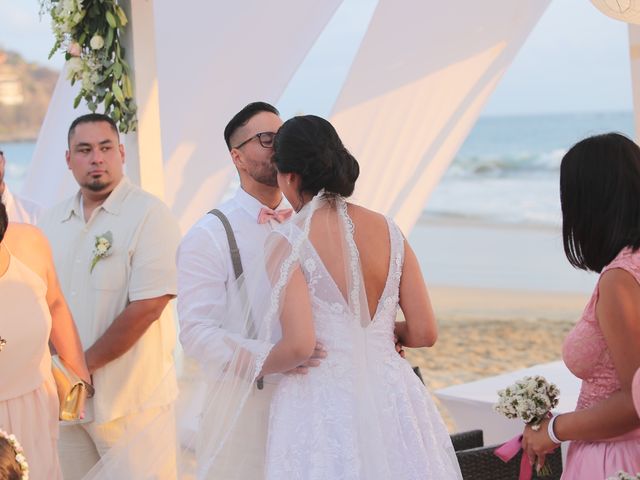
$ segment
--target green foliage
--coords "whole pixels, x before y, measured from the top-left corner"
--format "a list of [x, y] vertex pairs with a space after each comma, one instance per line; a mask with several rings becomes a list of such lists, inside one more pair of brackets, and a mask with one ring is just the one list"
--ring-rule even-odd
[[80, 82], [81, 89], [74, 101], [74, 109], [83, 99], [92, 113], [102, 106], [104, 113], [110, 116], [117, 122], [119, 130], [124, 133], [135, 131], [137, 126], [136, 111], [129, 66], [124, 59], [125, 51], [121, 44], [121, 34], [128, 21], [124, 11], [116, 0], [40, 0], [42, 12], [48, 12], [51, 16], [55, 42], [50, 55], [63, 50], [67, 63], [68, 78], [73, 86], [76, 81]]

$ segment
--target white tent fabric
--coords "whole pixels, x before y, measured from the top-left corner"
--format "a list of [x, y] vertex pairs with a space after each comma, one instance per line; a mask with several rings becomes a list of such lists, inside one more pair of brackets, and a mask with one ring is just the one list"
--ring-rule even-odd
[[244, 0], [236, 2], [217, 2], [156, 0], [156, 20], [157, 58], [163, 150], [165, 158], [166, 200], [178, 217], [184, 230], [216, 204], [225, 192], [235, 171], [223, 139], [223, 127], [241, 107], [253, 101], [261, 100], [276, 104], [292, 76], [342, 0], [324, 0], [320, 2], [289, 0], [266, 2], [259, 0]]
[[[275, 3], [250, 0], [223, 3], [218, 2], [155, 0], [158, 77], [163, 151], [165, 158], [166, 200], [180, 220], [183, 229], [188, 228], [197, 218], [215, 205], [227, 189], [233, 170], [222, 136], [224, 126], [235, 112], [251, 101], [264, 100], [275, 104], [310, 48], [343, 0], [327, 0], [319, 2], [288, 0]], [[67, 129], [73, 119], [88, 111], [82, 104], [77, 110], [71, 107], [78, 88], [70, 86], [63, 71], [55, 88], [23, 189], [25, 194], [48, 208], [75, 191], [78, 187], [64, 162]], [[145, 115], [142, 107], [138, 114]]]
[[69, 125], [76, 117], [89, 112], [82, 102], [77, 109], [73, 109], [73, 101], [79, 90], [78, 84], [72, 87], [66, 77], [66, 69], [62, 70], [58, 80], [39, 134], [31, 163], [22, 190], [25, 195], [46, 207], [50, 207], [59, 201], [77, 191], [77, 185], [66, 164], [65, 155], [67, 148], [67, 133]]
[[354, 199], [364, 205], [392, 216], [406, 233], [416, 222], [428, 198], [477, 118], [483, 106], [532, 29], [548, 5], [549, 0], [487, 0], [480, 2], [451, 2], [403, 0], [381, 0], [330, 118], [347, 146], [360, 162], [361, 172]]

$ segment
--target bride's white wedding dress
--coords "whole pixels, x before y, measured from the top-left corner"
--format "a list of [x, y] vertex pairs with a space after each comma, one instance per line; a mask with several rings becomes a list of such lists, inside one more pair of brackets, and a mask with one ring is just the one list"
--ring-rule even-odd
[[[394, 349], [394, 325], [399, 304], [399, 289], [404, 258], [404, 238], [395, 223], [388, 219], [391, 253], [386, 285], [373, 316], [369, 315], [357, 248], [353, 238], [353, 225], [348, 215], [345, 200], [337, 198], [334, 207], [343, 228], [348, 297], [342, 293], [310, 241], [304, 242], [300, 248], [299, 262], [307, 281], [311, 298], [317, 340], [325, 345], [328, 355], [318, 367], [309, 369], [308, 375], [284, 376], [275, 392], [271, 408], [265, 477], [271, 480], [384, 479], [460, 479], [461, 475], [449, 435], [429, 393], [408, 364]], [[293, 246], [301, 230], [292, 222], [283, 233]]]

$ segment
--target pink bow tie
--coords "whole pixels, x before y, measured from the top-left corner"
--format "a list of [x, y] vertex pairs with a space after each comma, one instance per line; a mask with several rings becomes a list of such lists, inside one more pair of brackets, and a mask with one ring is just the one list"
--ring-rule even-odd
[[266, 223], [271, 220], [275, 220], [276, 222], [281, 223], [285, 221], [291, 217], [293, 210], [291, 209], [284, 209], [275, 211], [267, 207], [262, 207], [259, 213], [258, 218], [258, 223], [262, 224]]

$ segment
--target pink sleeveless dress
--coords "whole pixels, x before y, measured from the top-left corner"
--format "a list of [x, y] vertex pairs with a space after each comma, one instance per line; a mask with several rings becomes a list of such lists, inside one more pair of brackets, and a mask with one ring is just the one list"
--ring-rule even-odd
[[0, 428], [15, 435], [23, 447], [25, 456], [29, 465], [29, 479], [34, 480], [53, 480], [62, 479], [57, 452], [58, 424], [58, 402], [56, 389], [51, 370], [51, 360], [48, 343], [51, 327], [51, 318], [46, 299], [47, 288], [43, 279], [11, 254], [8, 270], [0, 278], [0, 335], [6, 342], [0, 353]]
[[[582, 379], [581, 390], [576, 409], [579, 410], [591, 407], [620, 390], [620, 382], [603, 334], [596, 319], [596, 306], [599, 294], [597, 285], [583, 313], [582, 317], [565, 339], [563, 347], [563, 358], [568, 368], [578, 377]], [[602, 480], [614, 475], [621, 470], [631, 473], [640, 472], [640, 428], [621, 436], [600, 441], [575, 441], [570, 444], [567, 456], [567, 460], [562, 477], [563, 480]], [[623, 269], [631, 274], [640, 284], [640, 251], [632, 253], [630, 249], [623, 249], [613, 261], [603, 269], [602, 274], [608, 270], [615, 268]]]

